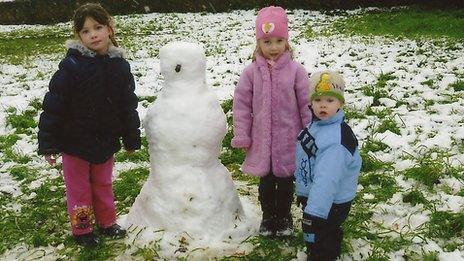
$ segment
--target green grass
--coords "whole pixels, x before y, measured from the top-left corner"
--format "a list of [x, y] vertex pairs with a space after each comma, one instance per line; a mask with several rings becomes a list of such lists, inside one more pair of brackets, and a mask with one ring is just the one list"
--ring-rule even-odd
[[306, 28], [307, 29], [303, 32], [303, 36], [307, 39], [311, 39], [317, 36], [317, 34], [309, 24]]
[[413, 179], [421, 183], [431, 190], [436, 185], [440, 184], [440, 179], [446, 177], [454, 177], [458, 179], [462, 179], [463, 168], [451, 166], [449, 162], [449, 154], [444, 151], [430, 150], [421, 154], [415, 158], [416, 164], [410, 168], [407, 169], [401, 172], [405, 177]]
[[[115, 256], [124, 251], [126, 247], [123, 241], [109, 240], [99, 235], [101, 243], [96, 249], [88, 249], [77, 246], [68, 234], [69, 222], [66, 210], [64, 183], [61, 176], [55, 179], [46, 179], [41, 186], [36, 189], [29, 189], [30, 182], [36, 179], [39, 171], [23, 166], [16, 166], [9, 170], [15, 179], [21, 180], [21, 190], [27, 195], [33, 192], [36, 196], [26, 200], [21, 200], [21, 211], [17, 212], [10, 210], [0, 209], [2, 233], [0, 240], [0, 253], [20, 242], [36, 247], [43, 246], [56, 246], [64, 243], [65, 248], [58, 251], [69, 257], [71, 256], [78, 260], [106, 260]], [[120, 173], [120, 179], [114, 182], [115, 197], [118, 202], [118, 209], [127, 212], [128, 207], [131, 206], [137, 195], [148, 174], [148, 170], [144, 169], [136, 169]], [[14, 202], [21, 199], [16, 199], [0, 194], [0, 202], [4, 205], [8, 202]]]
[[21, 139], [18, 134], [10, 134], [8, 135], [0, 136], [0, 152], [1, 150], [3, 154], [0, 159], [4, 162], [15, 162], [19, 164], [25, 164], [31, 161], [32, 160], [30, 156], [31, 155], [24, 155], [14, 150], [13, 147], [16, 143], [17, 141]]
[[140, 50], [142, 44], [144, 46], [151, 57], [158, 57], [159, 47], [168, 43], [163, 40], [163, 42], [154, 44], [151, 40], [147, 40], [145, 36], [153, 35], [155, 36], [162, 33], [164, 29], [168, 29], [172, 32], [179, 32], [179, 25], [181, 25], [185, 22], [176, 14], [172, 13], [165, 16], [169, 16], [169, 20], [167, 20], [155, 18], [149, 21], [145, 20], [141, 23], [141, 15], [130, 15], [129, 17], [121, 18], [117, 17], [115, 18], [116, 26], [116, 38], [119, 44], [129, 53], [134, 53]]
[[284, 239], [278, 238], [271, 238], [260, 236], [254, 237], [247, 240], [244, 242], [251, 242], [255, 247], [252, 252], [244, 256], [239, 255], [227, 257], [221, 260], [274, 260], [279, 261], [290, 260], [295, 257], [297, 251], [301, 251], [304, 247], [304, 243], [302, 239], [302, 234], [301, 232], [293, 236]]
[[413, 206], [417, 205], [418, 204], [422, 204], [426, 205], [430, 203], [429, 202], [425, 197], [421, 191], [416, 189], [414, 189], [410, 191], [403, 195], [403, 202], [408, 203], [409, 203]]
[[[2, 228], [2, 236], [0, 239], [0, 253], [13, 246], [19, 242], [23, 242], [34, 247], [51, 245], [54, 246], [64, 242], [67, 232], [63, 225], [68, 223], [65, 204], [63, 200], [65, 194], [62, 179], [61, 177], [57, 179], [45, 181], [41, 186], [36, 189], [29, 189], [28, 184], [22, 183], [21, 188], [23, 192], [27, 195], [33, 192], [37, 195], [30, 199], [21, 202], [21, 208], [20, 213], [2, 208], [0, 211], [1, 216], [0, 225]], [[25, 173], [22, 175], [34, 175], [34, 173]]]
[[141, 101], [142, 106], [147, 107], [153, 103], [156, 99], [156, 96], [139, 96], [138, 99], [140, 103]]
[[374, 109], [372, 107], [368, 107], [365, 111], [365, 115], [374, 116], [375, 116], [380, 119], [386, 118], [388, 117], [392, 117], [393, 113], [391, 109], [387, 108], [377, 109], [378, 108]]
[[396, 183], [395, 179], [386, 173], [379, 173], [376, 172], [372, 173], [363, 173], [359, 178], [359, 182], [364, 188], [362, 193], [368, 193], [374, 195], [374, 199], [364, 200], [371, 203], [384, 202], [391, 198], [398, 190], [398, 186]]
[[373, 249], [376, 251], [374, 251], [364, 260], [369, 261], [388, 261], [390, 260], [388, 256], [387, 256], [382, 253], [377, 252], [380, 250], [376, 249]]
[[442, 175], [441, 168], [441, 164], [437, 164], [433, 162], [422, 162], [417, 165], [413, 167], [406, 170], [405, 171], [404, 175], [407, 177], [414, 179], [422, 183], [428, 187], [430, 190], [435, 185], [439, 183], [439, 179], [440, 179]]
[[[120, 18], [115, 19], [117, 26], [117, 36], [144, 36], [156, 34], [157, 32], [161, 31], [166, 27], [171, 25], [161, 22], [163, 21], [153, 20], [147, 21], [139, 25], [140, 19], [131, 19], [134, 18], [141, 18], [141, 15], [130, 15], [128, 19], [124, 19], [124, 21]], [[175, 17], [174, 13], [172, 17]], [[173, 26], [176, 23], [172, 23]], [[178, 19], [180, 23], [180, 19]]]
[[388, 258], [388, 253], [395, 252], [403, 248], [408, 245], [410, 245], [413, 243], [411, 241], [406, 239], [403, 237], [397, 237], [383, 236], [378, 238], [380, 239], [375, 241], [374, 240], [373, 248], [373, 252], [370, 258], [366, 259], [369, 260], [390, 260], [390, 258]]
[[428, 79], [428, 80], [421, 82], [421, 84], [430, 87], [428, 88], [432, 88], [435, 84], [435, 81], [432, 79]]
[[457, 81], [449, 85], [449, 86], [454, 89], [453, 90], [457, 92], [458, 91], [464, 91], [464, 80], [457, 80]]
[[31, 100], [29, 104], [29, 106], [33, 108], [34, 110], [39, 111], [41, 110], [42, 106], [42, 99], [36, 98], [32, 100]]
[[232, 110], [233, 100], [229, 99], [222, 102], [221, 106], [227, 118], [228, 130], [222, 142], [222, 150], [219, 158], [221, 162], [231, 173], [234, 179], [244, 181], [249, 185], [258, 184], [259, 182], [259, 178], [255, 177], [245, 174], [240, 171], [240, 167], [245, 157], [245, 153], [243, 149], [233, 148], [231, 145], [231, 141], [233, 137], [233, 125]]
[[411, 7], [413, 8], [403, 8], [385, 11], [386, 10], [379, 11], [375, 10], [366, 12], [360, 15], [351, 16], [335, 22], [330, 29], [340, 33], [351, 35], [380, 36], [402, 37], [403, 38], [418, 39], [429, 38], [441, 40], [445, 38], [456, 41], [460, 41], [464, 39], [464, 22], [462, 10], [427, 10]]
[[124, 252], [126, 249], [126, 245], [122, 241], [110, 240], [103, 237], [99, 237], [100, 243], [96, 248], [90, 248], [74, 247], [72, 252], [68, 252], [67, 255], [74, 257], [72, 260], [78, 260], [82, 261], [93, 260], [112, 260], [120, 253]]
[[10, 175], [15, 179], [19, 181], [27, 180], [32, 181], [37, 178], [37, 170], [32, 169], [25, 165], [16, 165], [9, 169]]
[[397, 77], [392, 74], [395, 72], [389, 72], [385, 73], [381, 73], [378, 77], [377, 81], [375, 85], [379, 88], [384, 88], [388, 85], [387, 84], [388, 81], [396, 79]]
[[135, 162], [149, 162], [148, 142], [147, 141], [146, 137], [142, 137], [141, 140], [141, 149], [137, 150], [133, 152], [129, 153], [127, 151], [123, 150], [120, 151], [115, 154], [115, 161], [118, 162], [130, 161]]
[[373, 97], [372, 107], [373, 106], [377, 106], [381, 105], [379, 99], [384, 98], [388, 98], [390, 97], [387, 90], [387, 85], [388, 81], [396, 79], [396, 76], [393, 75], [393, 72], [389, 72], [387, 73], [382, 73], [377, 77], [377, 81], [375, 84], [371, 85], [366, 85], [362, 87], [361, 86], [361, 90], [364, 95]]
[[161, 250], [158, 244], [153, 247], [146, 247], [140, 248], [136, 251], [134, 252], [133, 256], [139, 256], [144, 260], [155, 260], [160, 259], [159, 253], [157, 252]]
[[26, 134], [31, 135], [33, 131], [33, 129], [37, 127], [37, 123], [34, 118], [37, 114], [37, 112], [38, 111], [29, 109], [22, 112], [22, 113], [18, 114], [17, 109], [12, 107], [13, 108], [8, 109], [7, 112], [6, 122], [7, 126], [9, 126], [15, 129], [15, 133], [18, 134]]
[[117, 210], [123, 213], [127, 213], [130, 208], [134, 202], [142, 187], [149, 175], [149, 170], [145, 168], [138, 168], [125, 171], [120, 173], [118, 179], [113, 182], [113, 188], [115, 196], [115, 200], [117, 201]]
[[[370, 207], [366, 207], [371, 205], [363, 200], [360, 194], [358, 194], [353, 202], [349, 215], [343, 226], [346, 241], [349, 238], [354, 238], [377, 239], [376, 235], [372, 233], [369, 227], [369, 221], [372, 217], [374, 212]], [[352, 252], [352, 250], [349, 250], [351, 246], [344, 242], [343, 248], [348, 252]]]
[[457, 195], [463, 197], [464, 197], [464, 188], [462, 188], [458, 193]]
[[[0, 208], [2, 235], [0, 239], [0, 253], [14, 246], [20, 241], [34, 247], [45, 246], [57, 246], [61, 244], [66, 246], [57, 253], [73, 258], [73, 260], [108, 260], [125, 251], [126, 246], [122, 240], [112, 240], [99, 236], [101, 244], [94, 249], [83, 248], [75, 244], [67, 232], [70, 226], [66, 209], [64, 182], [62, 176], [55, 179], [45, 179], [41, 186], [35, 189], [30, 189], [30, 183], [38, 177], [38, 170], [23, 166], [15, 166], [10, 169], [10, 174], [16, 179], [21, 181], [21, 190], [25, 195], [36, 194], [30, 199], [13, 198], [0, 192], [0, 202], [2, 206], [12, 203], [21, 205], [21, 210], [17, 212], [6, 208]], [[147, 169], [141, 168], [122, 172], [119, 179], [114, 182], [115, 197], [118, 202], [117, 208], [123, 212], [127, 211], [134, 201], [149, 173]]]
[[345, 114], [345, 118], [348, 120], [357, 119], [362, 119], [366, 118], [365, 114], [362, 111], [358, 110], [355, 109], [345, 105], [343, 108]]
[[32, 59], [39, 59], [44, 55], [48, 55], [60, 53], [64, 53], [65, 50], [64, 43], [67, 39], [72, 38], [71, 28], [69, 31], [65, 28], [59, 28], [55, 27], [48, 27], [41, 29], [24, 29], [11, 32], [0, 32], [0, 59], [7, 63], [15, 64], [16, 65], [29, 63]]
[[12, 149], [11, 148], [17, 141], [21, 139], [17, 134], [9, 134], [11, 135], [0, 136], [0, 150], [5, 153], [8, 149]]
[[464, 236], [464, 213], [453, 213], [442, 211], [437, 211], [432, 213], [430, 217], [430, 221], [427, 223], [428, 235], [433, 238], [440, 238], [448, 240], [454, 237], [460, 237]]
[[377, 128], [375, 131], [375, 132], [379, 133], [383, 133], [387, 131], [387, 130], [398, 135], [401, 135], [400, 129], [397, 124], [395, 120], [392, 118], [385, 118]]
[[388, 149], [389, 147], [384, 143], [380, 141], [370, 139], [369, 137], [366, 141], [365, 139], [363, 146], [365, 150], [372, 152], [383, 151]]
[[362, 87], [362, 92], [365, 96], [369, 96], [373, 97], [372, 107], [373, 106], [379, 106], [380, 104], [379, 99], [382, 98], [387, 98], [388, 96], [388, 92], [385, 90], [381, 89], [381, 88], [370, 85], [367, 85]]
[[33, 134], [34, 130], [38, 125], [35, 119], [40, 109], [42, 104], [40, 99], [36, 98], [29, 102], [28, 108], [20, 113], [18, 113], [17, 109], [13, 107], [8, 108], [6, 111], [7, 112], [6, 121], [7, 126], [14, 128], [16, 134], [25, 134], [29, 135]]
[[360, 152], [362, 159], [361, 173], [362, 172], [368, 172], [379, 171], [392, 170], [392, 164], [388, 162], [382, 162], [384, 161], [378, 159], [374, 156], [370, 154], [368, 148], [373, 145], [368, 144], [370, 143], [365, 144], [361, 147]]

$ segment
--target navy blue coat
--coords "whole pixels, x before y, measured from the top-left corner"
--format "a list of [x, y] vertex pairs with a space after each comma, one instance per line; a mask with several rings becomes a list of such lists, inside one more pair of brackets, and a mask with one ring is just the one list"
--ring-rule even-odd
[[129, 63], [123, 57], [119, 48], [111, 47], [109, 53], [103, 56], [97, 55], [78, 43], [74, 42], [74, 46], [68, 49], [67, 56], [59, 63], [59, 69], [53, 76], [49, 85], [49, 90], [45, 95], [42, 107], [43, 111], [40, 116], [38, 137], [39, 143], [38, 153], [43, 155], [63, 152], [83, 159], [95, 165], [106, 161], [122, 147], [120, 143], [121, 137], [126, 150], [140, 149], [140, 121], [137, 111], [138, 99], [134, 92], [135, 86]]

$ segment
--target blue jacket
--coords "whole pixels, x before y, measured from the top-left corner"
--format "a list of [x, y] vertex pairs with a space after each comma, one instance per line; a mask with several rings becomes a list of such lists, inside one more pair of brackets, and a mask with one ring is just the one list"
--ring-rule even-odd
[[121, 137], [126, 150], [134, 150], [140, 148], [140, 121], [137, 111], [138, 99], [134, 92], [135, 86], [128, 62], [124, 59], [122, 50], [112, 46], [106, 56], [97, 55], [88, 49], [79, 41], [71, 41], [67, 43], [69, 49], [66, 58], [60, 62], [59, 69], [53, 76], [49, 85], [49, 90], [45, 95], [42, 107], [43, 111], [40, 116], [38, 137], [39, 143], [38, 154], [54, 154], [62, 152], [79, 157], [93, 164], [103, 163], [121, 148], [120, 141]]
[[362, 162], [358, 147], [358, 142], [350, 127], [344, 121], [344, 112], [340, 109], [335, 115], [325, 120], [315, 120], [307, 127], [301, 131], [298, 137], [296, 152], [296, 169], [294, 173], [296, 181], [296, 190], [297, 196], [302, 196], [308, 198], [307, 204], [304, 210], [308, 214], [325, 219], [327, 218], [333, 203], [338, 204], [348, 202], [354, 199], [357, 188], [357, 182]]

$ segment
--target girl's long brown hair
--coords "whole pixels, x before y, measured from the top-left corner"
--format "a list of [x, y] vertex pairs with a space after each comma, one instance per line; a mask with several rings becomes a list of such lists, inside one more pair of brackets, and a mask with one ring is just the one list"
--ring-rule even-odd
[[111, 30], [110, 39], [114, 46], [118, 47], [118, 44], [115, 38], [114, 33], [114, 25], [112, 17], [109, 14], [100, 4], [92, 3], [88, 3], [81, 6], [75, 11], [73, 19], [73, 29], [76, 36], [78, 36], [84, 25], [85, 21], [88, 17], [93, 19], [100, 24], [108, 26]]

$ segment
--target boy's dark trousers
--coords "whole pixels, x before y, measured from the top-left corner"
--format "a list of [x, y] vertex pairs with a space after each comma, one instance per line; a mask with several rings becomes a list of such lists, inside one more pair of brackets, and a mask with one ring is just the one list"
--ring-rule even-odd
[[277, 220], [285, 218], [291, 218], [290, 210], [293, 199], [293, 191], [294, 187], [293, 182], [293, 176], [289, 177], [277, 177], [270, 173], [265, 176], [260, 178], [259, 189], [259, 196], [258, 198], [260, 202], [263, 215], [263, 219], [272, 219]]
[[[303, 213], [302, 228], [304, 234], [314, 234], [314, 242], [310, 242], [306, 241], [308, 260], [319, 260], [328, 261], [337, 260], [335, 259], [341, 255], [341, 245], [343, 237], [343, 231], [341, 225], [347, 218], [351, 207], [352, 201], [340, 204], [332, 204], [327, 220], [325, 220], [310, 215], [306, 213]], [[297, 202], [302, 204], [303, 212], [307, 202], [307, 198], [298, 196]], [[309, 219], [312, 226], [310, 227], [307, 225]]]

